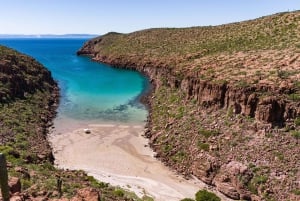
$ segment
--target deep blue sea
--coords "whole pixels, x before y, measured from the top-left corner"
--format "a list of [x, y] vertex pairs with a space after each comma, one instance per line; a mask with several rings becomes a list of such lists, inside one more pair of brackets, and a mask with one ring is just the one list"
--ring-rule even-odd
[[107, 65], [91, 61], [90, 58], [76, 55], [76, 51], [82, 46], [86, 39], [0, 39], [0, 44], [13, 48], [20, 52], [30, 55], [41, 63], [50, 70], [55, 80], [58, 81], [61, 92], [61, 96], [60, 105], [58, 111], [59, 115], [78, 120], [93, 120], [106, 121], [129, 122], [142, 122], [146, 120], [147, 112], [144, 106], [138, 102], [137, 98], [149, 85], [148, 80], [138, 72], [127, 70], [113, 68]]

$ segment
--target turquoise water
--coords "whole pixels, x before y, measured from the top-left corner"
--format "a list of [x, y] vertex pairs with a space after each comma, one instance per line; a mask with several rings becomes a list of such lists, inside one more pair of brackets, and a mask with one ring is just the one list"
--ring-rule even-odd
[[50, 70], [54, 78], [58, 81], [61, 91], [61, 101], [58, 111], [59, 115], [78, 120], [96, 120], [107, 121], [130, 122], [142, 122], [146, 120], [147, 112], [144, 106], [138, 102], [137, 98], [149, 85], [148, 81], [144, 76], [137, 72], [128, 70], [116, 69], [104, 64], [93, 62], [89, 58], [82, 56], [77, 56], [76, 52], [83, 44], [87, 40], [81, 39], [0, 39], [0, 44], [13, 48], [23, 53], [30, 55], [40, 62]]

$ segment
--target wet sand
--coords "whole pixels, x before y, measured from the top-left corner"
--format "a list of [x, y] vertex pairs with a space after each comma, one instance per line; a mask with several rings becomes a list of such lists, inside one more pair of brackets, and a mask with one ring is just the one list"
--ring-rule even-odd
[[[154, 157], [154, 153], [148, 146], [148, 140], [142, 136], [144, 129], [144, 124], [122, 124], [110, 123], [106, 124], [92, 123], [64, 118], [57, 118], [54, 123], [55, 127], [49, 136], [49, 140], [52, 146], [55, 158], [55, 162], [58, 168], [84, 170], [90, 175], [101, 181], [109, 183], [115, 186], [119, 186], [134, 192], [141, 197], [145, 194], [152, 197], [158, 201], [177, 201], [186, 197], [194, 198], [195, 193], [200, 189], [208, 187], [201, 181], [194, 179], [187, 180], [170, 170]], [[87, 135], [84, 131], [84, 127], [90, 129], [91, 133]], [[223, 196], [217, 193], [224, 200], [229, 200]]]

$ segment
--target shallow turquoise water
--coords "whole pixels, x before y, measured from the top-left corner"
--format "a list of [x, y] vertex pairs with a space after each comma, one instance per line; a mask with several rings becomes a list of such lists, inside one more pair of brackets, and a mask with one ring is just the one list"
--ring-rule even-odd
[[133, 71], [113, 68], [107, 65], [94, 62], [86, 57], [76, 55], [76, 51], [82, 46], [85, 41], [84, 39], [0, 39], [0, 44], [8, 46], [33, 57], [43, 64], [51, 71], [53, 76], [58, 82], [61, 89], [61, 102], [58, 110], [59, 115], [78, 120], [96, 120], [107, 121], [130, 122], [142, 122], [146, 120], [147, 112], [144, 106], [137, 101], [137, 97], [147, 88], [149, 84], [146, 78], [139, 73]]

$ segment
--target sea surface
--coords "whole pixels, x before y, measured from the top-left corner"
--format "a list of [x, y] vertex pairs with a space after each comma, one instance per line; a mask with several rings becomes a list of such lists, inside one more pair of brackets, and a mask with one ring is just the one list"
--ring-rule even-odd
[[41, 63], [50, 70], [54, 78], [59, 84], [61, 96], [60, 105], [58, 111], [59, 116], [81, 121], [99, 121], [136, 123], [145, 121], [147, 116], [147, 109], [138, 101], [138, 97], [149, 87], [149, 82], [144, 76], [137, 72], [128, 70], [112, 68], [111, 66], [91, 61], [88, 57], [76, 55], [76, 51], [82, 46], [87, 39], [0, 39], [0, 44], [13, 48], [20, 52], [24, 53], [31, 56]]

